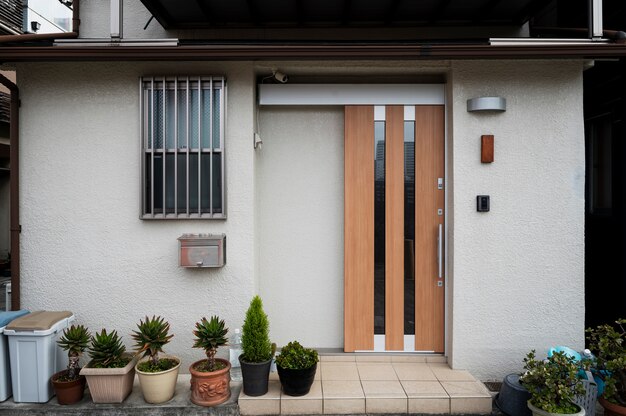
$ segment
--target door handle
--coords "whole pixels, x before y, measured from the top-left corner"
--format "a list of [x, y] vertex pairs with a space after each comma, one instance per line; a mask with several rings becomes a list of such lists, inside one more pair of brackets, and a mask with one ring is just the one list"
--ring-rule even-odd
[[443, 225], [439, 223], [438, 227], [437, 250], [438, 272], [438, 277], [439, 279], [443, 278]]

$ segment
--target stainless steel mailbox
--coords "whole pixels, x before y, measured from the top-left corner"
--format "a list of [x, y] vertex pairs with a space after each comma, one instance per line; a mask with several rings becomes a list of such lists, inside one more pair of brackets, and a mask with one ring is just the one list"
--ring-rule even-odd
[[178, 238], [179, 242], [179, 264], [183, 267], [199, 268], [208, 267], [222, 267], [226, 262], [226, 238], [225, 234], [184, 234]]

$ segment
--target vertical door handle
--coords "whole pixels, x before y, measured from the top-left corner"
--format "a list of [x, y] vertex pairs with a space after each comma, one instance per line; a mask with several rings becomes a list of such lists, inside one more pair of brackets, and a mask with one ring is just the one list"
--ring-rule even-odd
[[438, 271], [438, 278], [443, 278], [443, 225], [439, 223], [438, 228], [437, 249]]

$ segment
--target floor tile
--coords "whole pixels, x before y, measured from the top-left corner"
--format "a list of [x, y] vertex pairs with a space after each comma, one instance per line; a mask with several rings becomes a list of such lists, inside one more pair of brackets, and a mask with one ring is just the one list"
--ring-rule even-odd
[[355, 357], [354, 355], [346, 354], [340, 354], [336, 355], [322, 355], [319, 357], [321, 362], [356, 362]]
[[366, 399], [371, 398], [406, 398], [406, 395], [402, 386], [399, 381], [363, 381], [361, 382]]
[[383, 413], [387, 414], [400, 413], [407, 413], [407, 398], [366, 398], [366, 413]]
[[434, 355], [428, 355], [426, 358], [426, 362], [431, 363], [448, 363], [447, 358], [446, 356]]
[[422, 363], [394, 363], [392, 365], [396, 373], [399, 380], [412, 380], [433, 381], [438, 380], [428, 364]]
[[325, 397], [323, 403], [323, 412], [326, 414], [365, 414], [365, 398], [357, 399], [329, 399]]
[[408, 355], [409, 354], [405, 355], [392, 355], [391, 358], [391, 362], [394, 363], [400, 363], [404, 362], [409, 363], [426, 363], [427, 359], [427, 356], [423, 355], [412, 355], [414, 354]]
[[443, 398], [448, 399], [449, 395], [443, 387], [438, 381], [401, 381], [401, 384], [408, 398]]
[[276, 381], [269, 381], [268, 391], [269, 392], [262, 396], [248, 396], [242, 391], [239, 397], [238, 402], [241, 414], [245, 416], [260, 415], [269, 415], [280, 414], [281, 408], [281, 399], [280, 383]]
[[477, 381], [468, 371], [462, 370], [453, 370], [445, 364], [429, 364], [432, 371], [435, 375], [439, 381]]
[[367, 354], [369, 355], [357, 355], [356, 357], [356, 361], [359, 362], [369, 362], [390, 363], [392, 360], [391, 355], [371, 355]]
[[357, 364], [354, 362], [322, 362], [322, 368], [323, 380], [359, 380], [359, 374], [357, 370]]
[[450, 412], [454, 414], [490, 414], [492, 410], [492, 401], [491, 397], [487, 398], [469, 397], [471, 398], [450, 398]]
[[340, 381], [322, 380], [322, 388], [324, 399], [360, 399], [365, 397], [360, 381]]
[[491, 397], [487, 388], [479, 381], [442, 381], [441, 384], [451, 398], [463, 398], [478, 397], [482, 398]]
[[446, 414], [450, 413], [450, 399], [446, 398], [408, 398], [408, 413], [415, 414]]
[[281, 397], [281, 414], [322, 414], [323, 408], [323, 401], [321, 381], [314, 381], [310, 391], [307, 395], [301, 396], [290, 396], [283, 393]]
[[398, 378], [391, 363], [359, 363], [357, 364], [359, 376], [362, 381], [371, 380], [383, 381], [398, 380]]

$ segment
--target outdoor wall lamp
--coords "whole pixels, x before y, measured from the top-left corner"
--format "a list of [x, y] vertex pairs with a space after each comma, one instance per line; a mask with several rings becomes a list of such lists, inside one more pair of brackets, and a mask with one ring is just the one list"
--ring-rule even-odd
[[506, 111], [506, 99], [502, 97], [493, 96], [489, 97], [478, 97], [467, 100], [467, 112], [491, 111], [502, 112]]

